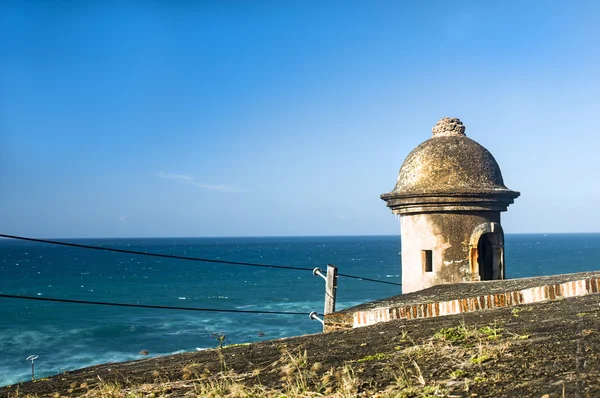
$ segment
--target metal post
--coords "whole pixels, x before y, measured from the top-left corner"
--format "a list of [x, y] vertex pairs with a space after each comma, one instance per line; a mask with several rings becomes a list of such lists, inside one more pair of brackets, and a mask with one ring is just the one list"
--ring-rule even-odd
[[38, 358], [38, 356], [36, 355], [30, 355], [30, 356], [25, 359], [27, 360], [31, 360], [31, 367], [32, 381], [34, 381], [34, 360]]
[[[327, 273], [325, 276], [323, 273], [318, 267], [313, 270], [313, 275], [322, 277], [326, 282], [325, 296], [324, 315], [330, 314], [335, 311], [336, 296], [337, 290], [338, 269], [335, 265], [329, 264], [327, 266]], [[313, 311], [309, 316], [311, 320], [316, 320], [320, 321], [323, 325], [325, 330], [325, 325], [324, 320], [318, 318], [317, 313]]]
[[316, 311], [314, 311], [309, 314], [309, 318], [312, 320], [316, 320], [319, 321], [324, 327], [324, 321], [322, 319], [318, 317], [318, 315]]
[[324, 315], [335, 312], [335, 308], [337, 288], [337, 283], [338, 269], [335, 265], [329, 264], [327, 266], [326, 291], [325, 298]]
[[326, 282], [327, 278], [322, 272], [319, 267], [317, 267], [313, 269], [313, 274], [314, 276], [318, 276], [322, 277]]

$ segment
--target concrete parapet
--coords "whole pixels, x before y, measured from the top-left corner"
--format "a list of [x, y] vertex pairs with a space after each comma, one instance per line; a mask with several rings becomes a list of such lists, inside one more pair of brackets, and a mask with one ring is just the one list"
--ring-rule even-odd
[[587, 273], [566, 274], [547, 277], [540, 277], [469, 283], [449, 284], [431, 287], [422, 291], [410, 293], [368, 303], [326, 315], [324, 332], [365, 326], [397, 319], [406, 319], [427, 318], [457, 314], [546, 301], [600, 293], [600, 272], [585, 272]]

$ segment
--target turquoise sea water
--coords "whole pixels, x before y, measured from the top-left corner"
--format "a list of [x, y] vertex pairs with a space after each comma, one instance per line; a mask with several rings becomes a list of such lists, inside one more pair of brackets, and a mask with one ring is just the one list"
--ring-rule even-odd
[[[41, 377], [100, 363], [140, 359], [140, 350], [147, 350], [151, 356], [215, 347], [219, 344], [211, 334], [223, 334], [231, 344], [319, 332], [321, 324], [308, 319], [308, 312], [323, 310], [324, 281], [308, 271], [280, 270], [147, 257], [0, 239], [0, 293], [7, 294], [82, 300], [225, 309], [303, 312], [307, 315], [278, 315], [175, 311], [43, 302], [0, 298], [0, 386], [30, 379], [30, 363], [24, 359], [30, 355], [37, 355], [36, 376]], [[342, 273], [400, 283], [400, 238], [396, 236], [355, 236], [347, 237], [109, 239], [90, 239], [72, 240], [77, 243], [183, 256], [324, 269], [327, 263], [336, 264]], [[510, 278], [600, 270], [600, 234], [506, 235], [506, 276]], [[399, 287], [340, 277], [338, 291], [338, 309], [401, 293]]]

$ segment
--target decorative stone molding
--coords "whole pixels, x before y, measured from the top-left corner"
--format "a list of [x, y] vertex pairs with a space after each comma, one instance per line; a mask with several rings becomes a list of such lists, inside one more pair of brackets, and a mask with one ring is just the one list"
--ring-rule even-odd
[[462, 122], [458, 118], [454, 118], [444, 117], [436, 123], [436, 124], [432, 129], [433, 135], [434, 137], [447, 136], [466, 136], [465, 131], [465, 127]]

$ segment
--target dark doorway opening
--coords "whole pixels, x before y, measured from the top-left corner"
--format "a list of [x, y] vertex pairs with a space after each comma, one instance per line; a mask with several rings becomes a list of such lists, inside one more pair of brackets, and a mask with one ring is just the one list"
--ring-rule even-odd
[[479, 268], [480, 280], [492, 280], [494, 272], [494, 250], [491, 238], [491, 234], [486, 233], [481, 236], [478, 243], [478, 262]]

